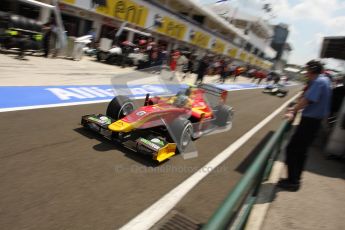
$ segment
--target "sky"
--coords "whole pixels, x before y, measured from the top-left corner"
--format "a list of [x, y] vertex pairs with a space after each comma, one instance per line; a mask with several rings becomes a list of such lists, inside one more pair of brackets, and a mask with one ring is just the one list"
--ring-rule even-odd
[[[224, 3], [217, 3], [220, 4], [227, 4], [233, 7], [238, 8], [238, 12], [243, 11], [257, 15], [261, 15], [264, 19], [268, 19], [271, 24], [285, 23], [289, 25], [289, 36], [287, 40], [293, 48], [289, 58], [289, 63], [303, 65], [310, 60], [313, 59], [319, 58], [323, 37], [330, 36], [345, 36], [345, 0], [229, 0]], [[324, 59], [323, 61], [327, 67], [334, 68], [345, 71], [345, 61], [339, 61], [332, 59]], [[264, 13], [262, 6], [266, 3], [271, 4], [272, 10], [270, 14]], [[217, 0], [198, 0], [203, 4], [207, 5], [208, 4], [217, 2]]]

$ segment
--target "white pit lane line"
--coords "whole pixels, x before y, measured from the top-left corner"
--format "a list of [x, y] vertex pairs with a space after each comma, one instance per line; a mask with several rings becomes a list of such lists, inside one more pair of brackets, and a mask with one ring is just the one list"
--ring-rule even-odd
[[288, 101], [281, 106], [258, 124], [246, 133], [214, 158], [195, 173], [180, 184], [157, 201], [126, 224], [119, 229], [123, 230], [144, 229], [149, 229], [162, 218], [172, 209], [174, 208], [177, 203], [205, 177], [218, 166], [226, 160], [245, 143], [255, 134], [288, 106], [288, 104], [295, 100], [299, 95], [298, 93]]

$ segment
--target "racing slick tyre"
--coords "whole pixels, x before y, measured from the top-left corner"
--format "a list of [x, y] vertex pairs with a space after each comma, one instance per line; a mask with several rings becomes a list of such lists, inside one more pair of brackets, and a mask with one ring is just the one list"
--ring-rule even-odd
[[281, 93], [280, 92], [275, 95], [278, 97], [285, 97], [286, 95], [287, 94]]
[[180, 153], [185, 151], [188, 146], [192, 140], [193, 131], [193, 127], [191, 122], [187, 119], [182, 117], [179, 117], [173, 121], [170, 128], [171, 130], [171, 134], [170, 134], [175, 142]]
[[279, 91], [279, 93], [278, 91], [276, 95], [279, 97], [285, 97], [286, 96], [288, 92], [286, 91]]
[[232, 127], [233, 111], [233, 110], [230, 106], [226, 105], [219, 105], [217, 108], [216, 116], [216, 120], [215, 121], [216, 125], [222, 127], [227, 126]]
[[263, 93], [271, 93], [271, 90], [273, 89], [267, 88], [266, 87], [263, 91]]
[[279, 91], [280, 90], [276, 87], [271, 90], [271, 94], [276, 95]]
[[115, 97], [114, 97], [107, 107], [106, 115], [111, 118], [117, 120], [122, 118], [131, 113], [134, 109], [134, 103], [129, 98], [125, 96], [120, 95]]

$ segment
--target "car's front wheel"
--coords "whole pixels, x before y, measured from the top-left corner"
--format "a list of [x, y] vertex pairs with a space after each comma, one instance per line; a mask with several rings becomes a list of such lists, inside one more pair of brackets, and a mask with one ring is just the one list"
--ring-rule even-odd
[[133, 101], [131, 100], [126, 96], [119, 95], [119, 96], [114, 97], [107, 107], [106, 115], [111, 118], [117, 120], [122, 118], [130, 114], [134, 109], [135, 108], [134, 105]]
[[174, 120], [171, 125], [170, 129], [171, 133], [170, 134], [177, 145], [177, 147], [180, 153], [185, 151], [189, 145], [192, 140], [193, 132], [193, 128], [192, 124], [188, 119], [181, 117], [179, 117]]

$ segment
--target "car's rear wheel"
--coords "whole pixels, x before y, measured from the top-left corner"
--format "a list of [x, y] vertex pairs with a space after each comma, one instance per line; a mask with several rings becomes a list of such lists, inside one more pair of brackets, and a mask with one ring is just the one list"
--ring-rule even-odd
[[285, 97], [287, 94], [287, 92], [278, 92], [276, 95], [279, 97]]
[[111, 102], [109, 104], [107, 108], [106, 115], [111, 118], [117, 120], [122, 118], [130, 114], [134, 109], [134, 104], [132, 100], [131, 100], [126, 96], [124, 96], [120, 95], [113, 98]]
[[226, 105], [219, 105], [216, 112], [216, 119], [215, 121], [217, 126], [223, 127], [225, 126], [232, 127], [233, 111], [233, 110], [230, 106]]

